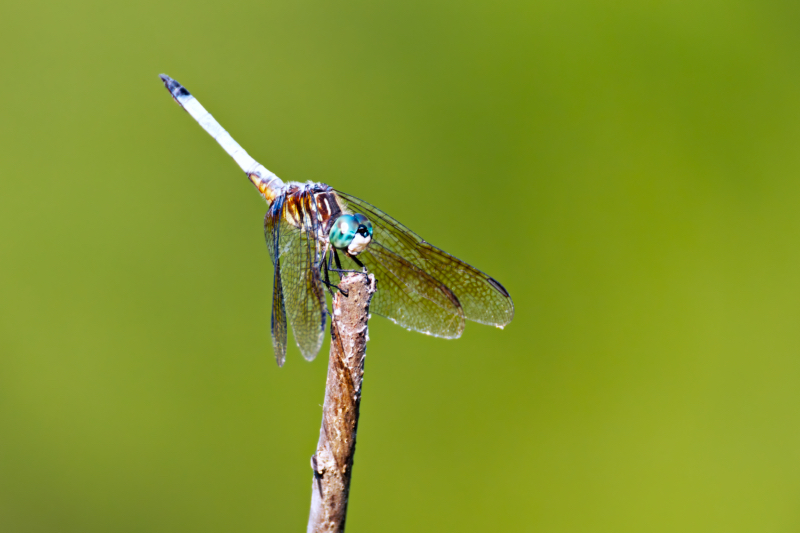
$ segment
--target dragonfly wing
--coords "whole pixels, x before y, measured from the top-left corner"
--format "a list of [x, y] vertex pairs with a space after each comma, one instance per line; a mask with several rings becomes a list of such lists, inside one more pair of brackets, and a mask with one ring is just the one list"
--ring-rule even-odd
[[275, 355], [279, 368], [285, 363], [287, 342], [287, 322], [282, 280], [281, 281], [280, 248], [280, 222], [270, 210], [265, 217], [265, 236], [270, 256], [274, 266], [272, 310], [271, 321], [271, 334]]
[[463, 314], [467, 320], [500, 327], [507, 325], [512, 320], [514, 313], [514, 306], [509, 294], [498, 281], [475, 268], [425, 241], [418, 235], [379, 209], [366, 202], [348, 194], [336, 191], [346, 210], [352, 213], [362, 213], [372, 222], [374, 230], [373, 239], [368, 249], [360, 255], [359, 259], [377, 244], [401, 257], [440, 282], [454, 293], [463, 309]]
[[[286, 321], [290, 325], [297, 345], [306, 360], [313, 360], [321, 347], [324, 337], [325, 315], [325, 299], [319, 273], [319, 243], [313, 236], [286, 222], [283, 203], [280, 199], [275, 201], [267, 216], [268, 220], [269, 233], [278, 233], [273, 239], [273, 261], [276, 266], [276, 278], [275, 287], [280, 286], [281, 297], [277, 298], [275, 288], [273, 295], [273, 325], [278, 324], [278, 331], [273, 330], [273, 342], [276, 347], [276, 356], [281, 357], [277, 349], [282, 348], [285, 358], [286, 332]], [[284, 310], [276, 312], [276, 303], [281, 303]], [[286, 320], [281, 322], [281, 313], [285, 313]]]
[[[464, 313], [458, 299], [448, 287], [412, 263], [380, 244], [373, 241], [369, 247], [357, 257], [378, 280], [378, 289], [373, 298], [370, 308], [371, 312], [389, 319], [405, 328], [434, 336], [446, 338], [457, 338], [461, 336], [465, 323]], [[343, 260], [343, 268], [358, 270], [357, 266], [352, 260], [345, 256]]]

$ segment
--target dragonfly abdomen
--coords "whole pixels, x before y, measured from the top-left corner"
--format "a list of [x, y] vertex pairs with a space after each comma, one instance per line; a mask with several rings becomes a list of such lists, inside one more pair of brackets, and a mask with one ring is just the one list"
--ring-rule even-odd
[[261, 169], [258, 169], [254, 172], [248, 174], [248, 177], [251, 182], [270, 205], [280, 193], [280, 192], [285, 186], [284, 182], [274, 174], [270, 172], [262, 166], [262, 168], [267, 172], [261, 172]]

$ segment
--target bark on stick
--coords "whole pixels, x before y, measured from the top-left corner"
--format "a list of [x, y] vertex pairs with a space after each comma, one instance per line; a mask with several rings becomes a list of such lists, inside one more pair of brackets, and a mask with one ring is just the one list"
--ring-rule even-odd
[[313, 474], [311, 507], [307, 532], [312, 533], [344, 532], [344, 528], [356, 441], [366, 347], [370, 301], [376, 289], [375, 276], [353, 273], [344, 277], [339, 286], [348, 296], [337, 292], [333, 299], [333, 314], [331, 322], [331, 344], [326, 389], [320, 435], [315, 455], [311, 459]]

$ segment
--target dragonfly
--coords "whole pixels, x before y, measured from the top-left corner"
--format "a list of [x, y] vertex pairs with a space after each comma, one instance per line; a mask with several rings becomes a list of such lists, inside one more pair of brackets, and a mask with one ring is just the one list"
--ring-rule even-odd
[[513, 302], [508, 292], [497, 280], [429, 243], [405, 226], [375, 206], [323, 183], [283, 181], [251, 157], [184, 86], [163, 73], [161, 79], [173, 98], [235, 161], [268, 204], [264, 222], [265, 237], [273, 267], [271, 336], [278, 367], [285, 363], [289, 325], [299, 350], [305, 359], [313, 361], [322, 346], [327, 314], [325, 288], [333, 297], [343, 276], [350, 272], [371, 272], [379, 282], [369, 310], [409, 330], [452, 340], [461, 336], [467, 320], [502, 328], [511, 322], [514, 314]]

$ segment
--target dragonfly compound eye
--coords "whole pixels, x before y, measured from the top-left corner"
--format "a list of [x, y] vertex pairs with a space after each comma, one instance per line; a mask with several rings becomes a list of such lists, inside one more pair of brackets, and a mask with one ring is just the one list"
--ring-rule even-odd
[[359, 214], [353, 215], [346, 214], [339, 217], [334, 223], [329, 234], [329, 241], [334, 248], [348, 251], [347, 253], [354, 256], [360, 253], [366, 249], [370, 242], [372, 237], [372, 226], [368, 219], [364, 216]]
[[348, 248], [356, 235], [359, 228], [359, 223], [356, 218], [352, 215], [345, 214], [336, 219], [329, 233], [329, 241], [335, 248], [344, 250]]
[[373, 235], [373, 227], [371, 223], [367, 217], [361, 214], [355, 214], [355, 219], [358, 221], [359, 225], [364, 227], [367, 230], [370, 240]]

